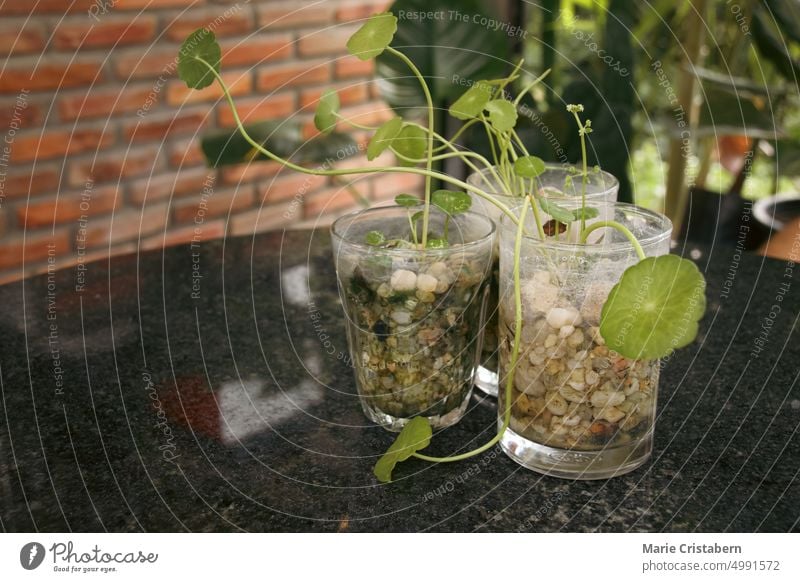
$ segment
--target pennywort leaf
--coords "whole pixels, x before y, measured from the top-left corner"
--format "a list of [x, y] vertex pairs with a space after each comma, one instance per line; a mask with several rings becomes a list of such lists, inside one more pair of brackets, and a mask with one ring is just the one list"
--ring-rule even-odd
[[340, 101], [338, 95], [335, 91], [329, 89], [325, 91], [321, 97], [316, 110], [314, 118], [314, 122], [315, 126], [321, 133], [326, 134], [330, 133], [335, 127], [337, 120], [336, 115], [340, 106]]
[[416, 452], [425, 448], [429, 445], [432, 434], [432, 430], [428, 420], [424, 417], [417, 416], [411, 419], [403, 428], [394, 442], [376, 464], [373, 470], [375, 476], [381, 482], [386, 483], [391, 481], [392, 473], [397, 463], [407, 460]]
[[514, 163], [514, 172], [518, 177], [525, 178], [535, 178], [545, 172], [546, 167], [544, 161], [535, 156], [521, 156]]
[[397, 29], [397, 18], [389, 12], [372, 15], [361, 28], [352, 35], [346, 45], [349, 52], [358, 58], [365, 61], [376, 57], [382, 53], [391, 42]]
[[208, 63], [218, 74], [220, 69], [221, 49], [215, 38], [214, 33], [204, 28], [200, 28], [191, 33], [180, 47], [178, 58], [178, 77], [184, 81], [189, 88], [196, 89], [201, 89], [211, 85], [215, 78], [207, 66], [200, 59]]
[[426, 244], [426, 248], [433, 249], [439, 249], [446, 248], [450, 245], [447, 240], [442, 238], [429, 238]]
[[485, 108], [489, 115], [489, 121], [495, 129], [502, 132], [511, 130], [515, 126], [518, 116], [516, 109], [512, 103], [504, 99], [495, 99], [487, 103]]
[[376, 130], [367, 147], [367, 158], [370, 162], [391, 146], [393, 141], [399, 134], [402, 128], [402, 118], [398, 117], [394, 117], [383, 124]]
[[600, 327], [601, 334], [609, 348], [630, 359], [651, 359], [665, 357], [674, 350], [686, 346], [694, 340], [698, 331], [698, 322], [705, 312], [706, 306], [704, 278], [694, 263], [674, 255], [645, 258], [626, 270], [618, 283], [612, 289], [602, 309]]
[[589, 207], [579, 208], [573, 210], [572, 213], [575, 220], [588, 220], [596, 217], [599, 215], [599, 211], [597, 208]]
[[467, 193], [448, 190], [437, 190], [431, 194], [431, 203], [439, 208], [449, 215], [453, 215], [465, 212], [471, 207], [472, 199]]
[[491, 98], [494, 89], [490, 83], [486, 81], [479, 81], [474, 84], [451, 105], [449, 109], [450, 114], [460, 120], [468, 120], [477, 117], [484, 109]]
[[379, 231], [371, 231], [367, 233], [365, 239], [367, 244], [373, 246], [378, 246], [383, 245], [386, 239], [384, 235]]
[[[427, 136], [425, 131], [421, 128], [415, 125], [405, 125], [392, 142], [391, 146], [396, 152], [405, 157], [417, 160], [424, 158], [427, 148]], [[408, 165], [412, 163], [399, 160], [401, 164]]]
[[546, 198], [539, 198], [538, 201], [541, 209], [557, 221], [564, 224], [568, 224], [576, 220], [575, 214], [572, 211], [562, 207], [553, 201]]
[[408, 194], [400, 194], [395, 197], [395, 204], [405, 207], [411, 207], [416, 206], [422, 204], [422, 200], [412, 195]]

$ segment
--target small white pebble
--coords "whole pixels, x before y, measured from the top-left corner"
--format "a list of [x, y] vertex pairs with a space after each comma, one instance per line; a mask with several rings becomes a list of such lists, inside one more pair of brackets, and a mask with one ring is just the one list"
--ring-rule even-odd
[[566, 414], [568, 407], [566, 400], [558, 394], [554, 393], [548, 396], [546, 404], [547, 409], [554, 415], [559, 416]]
[[599, 408], [607, 406], [616, 406], [625, 401], [625, 395], [621, 392], [617, 392], [597, 391], [592, 394], [591, 399], [592, 406]]
[[583, 332], [579, 329], [577, 329], [569, 336], [567, 340], [567, 344], [572, 347], [576, 347], [582, 344], [584, 340], [584, 336]]
[[420, 291], [427, 292], [431, 293], [435, 291], [438, 285], [438, 280], [436, 277], [429, 274], [423, 274], [416, 276], [416, 286]]
[[575, 331], [575, 327], [571, 325], [567, 325], [559, 329], [559, 337], [562, 338], [568, 338]]
[[523, 391], [526, 395], [533, 396], [540, 396], [544, 395], [546, 390], [544, 385], [540, 380], [535, 380], [523, 388], [525, 389]]
[[532, 365], [543, 365], [546, 359], [544, 354], [537, 353], [532, 351], [529, 356], [529, 359]]
[[391, 287], [397, 291], [404, 292], [415, 290], [416, 286], [417, 276], [414, 272], [408, 270], [400, 269], [393, 272], [391, 279]]
[[620, 421], [626, 414], [614, 406], [611, 406], [603, 409], [596, 418], [608, 420], [609, 422], [616, 423]]
[[565, 326], [570, 325], [574, 326], [579, 325], [582, 321], [581, 315], [576, 310], [571, 308], [553, 307], [547, 312], [546, 319], [547, 323], [554, 329], [559, 329]]
[[406, 325], [410, 323], [411, 319], [411, 314], [406, 311], [402, 311], [398, 310], [392, 312], [391, 317], [395, 322], [401, 325]]
[[453, 273], [446, 263], [440, 261], [434, 263], [428, 268], [427, 273], [432, 276], [440, 280], [444, 280], [450, 282], [454, 279]]

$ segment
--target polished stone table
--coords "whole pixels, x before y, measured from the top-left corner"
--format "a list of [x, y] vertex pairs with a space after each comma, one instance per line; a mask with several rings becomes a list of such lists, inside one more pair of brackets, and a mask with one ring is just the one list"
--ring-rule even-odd
[[[698, 343], [670, 358], [662, 376], [654, 457], [629, 475], [606, 481], [572, 482], [542, 476], [519, 467], [496, 449], [462, 463], [435, 466], [414, 460], [400, 466], [391, 485], [377, 484], [370, 471], [392, 436], [366, 421], [359, 407], [347, 353], [327, 230], [262, 234], [153, 251], [70, 268], [0, 288], [0, 529], [7, 531], [683, 531], [787, 531], [799, 529], [800, 471], [800, 335], [796, 329], [800, 305], [800, 266], [741, 254], [730, 248], [686, 250], [707, 274], [709, 308]], [[437, 435], [427, 453], [445, 454], [484, 442], [495, 429], [495, 401], [474, 396], [464, 422]]]

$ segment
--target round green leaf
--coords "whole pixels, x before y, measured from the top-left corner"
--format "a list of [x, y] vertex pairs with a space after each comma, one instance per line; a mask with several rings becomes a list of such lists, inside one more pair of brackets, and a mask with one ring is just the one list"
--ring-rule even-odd
[[395, 197], [395, 204], [405, 207], [411, 207], [416, 206], [422, 203], [422, 200], [412, 195], [408, 194], [400, 194]]
[[393, 14], [386, 12], [371, 16], [363, 26], [351, 36], [346, 45], [349, 52], [361, 60], [368, 60], [381, 54], [390, 43], [397, 29], [397, 19]]
[[204, 28], [200, 28], [191, 33], [180, 47], [178, 58], [178, 77], [185, 82], [187, 86], [193, 89], [201, 89], [211, 85], [215, 78], [206, 64], [198, 60], [201, 59], [207, 63], [218, 73], [220, 69], [221, 53], [220, 46], [216, 41], [214, 33]]
[[316, 110], [314, 118], [315, 127], [323, 134], [328, 134], [335, 128], [337, 120], [336, 113], [338, 113], [340, 102], [338, 95], [335, 91], [329, 89], [325, 91], [321, 97]]
[[489, 122], [499, 131], [509, 131], [515, 126], [518, 115], [515, 107], [510, 101], [503, 99], [495, 99], [487, 103], [485, 108], [489, 113]]
[[468, 120], [477, 117], [484, 109], [491, 98], [494, 88], [488, 82], [482, 81], [478, 81], [473, 85], [452, 104], [449, 109], [450, 114], [460, 120]]
[[453, 215], [465, 212], [471, 207], [472, 199], [468, 194], [464, 192], [445, 190], [437, 190], [431, 194], [431, 203], [439, 208], [449, 215]]
[[554, 219], [564, 224], [568, 224], [576, 220], [575, 214], [572, 211], [565, 208], [546, 198], [539, 198], [538, 200], [540, 208]]
[[367, 158], [370, 162], [391, 146], [393, 141], [398, 135], [402, 128], [402, 119], [399, 117], [394, 117], [378, 128], [375, 132], [367, 147]]
[[446, 239], [438, 238], [429, 238], [426, 244], [426, 248], [435, 249], [439, 249], [446, 248], [450, 245]]
[[698, 322], [703, 316], [706, 306], [704, 278], [694, 263], [673, 255], [646, 258], [627, 269], [618, 283], [611, 291], [602, 310], [600, 331], [609, 348], [630, 359], [653, 359], [667, 356], [674, 350], [688, 345], [695, 339], [698, 329]]
[[535, 156], [524, 156], [517, 159], [514, 164], [514, 173], [518, 176], [524, 178], [535, 178], [542, 174], [546, 170], [544, 161]]
[[378, 246], [382, 245], [385, 241], [385, 236], [379, 231], [369, 231], [365, 238], [367, 244], [373, 246]]
[[385, 454], [380, 458], [373, 469], [373, 473], [380, 482], [390, 482], [396, 464], [409, 458], [416, 452], [428, 446], [432, 435], [432, 429], [427, 418], [418, 416], [411, 419], [404, 427]]
[[597, 217], [599, 214], [599, 209], [592, 207], [587, 207], [585, 208], [578, 208], [572, 211], [575, 220], [588, 220]]
[[[394, 140], [392, 142], [391, 147], [399, 154], [415, 160], [421, 160], [425, 156], [427, 148], [427, 136], [425, 131], [420, 127], [413, 125], [405, 125]], [[400, 164], [412, 164], [401, 160]]]

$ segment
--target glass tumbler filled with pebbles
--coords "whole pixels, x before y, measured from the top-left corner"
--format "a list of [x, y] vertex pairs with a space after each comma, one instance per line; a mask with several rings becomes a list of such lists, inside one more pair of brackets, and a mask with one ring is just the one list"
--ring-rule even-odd
[[[575, 479], [600, 479], [625, 473], [642, 464], [651, 455], [660, 360], [629, 359], [608, 348], [600, 330], [602, 310], [610, 292], [626, 268], [639, 261], [631, 242], [617, 230], [599, 229], [592, 232], [585, 245], [540, 238], [534, 234], [523, 239], [520, 266], [522, 321], [520, 349], [512, 392], [511, 424], [500, 443], [509, 456], [524, 466], [550, 475]], [[586, 203], [611, 216], [636, 236], [646, 256], [657, 256], [669, 253], [671, 224], [666, 217], [628, 204]], [[500, 365], [501, 379], [508, 373], [514, 330], [513, 278], [513, 249], [516, 227], [503, 224], [500, 229], [501, 270], [500, 275]], [[506, 406], [501, 392], [500, 411]], [[640, 301], [645, 301], [647, 289], [643, 289]], [[636, 300], [629, 308], [637, 309]]]
[[[421, 248], [400, 239], [408, 234], [408, 209], [397, 206], [364, 210], [340, 218], [331, 226], [338, 283], [346, 317], [347, 334], [361, 405], [368, 418], [390, 430], [400, 430], [411, 417], [425, 416], [433, 427], [449, 426], [460, 420], [468, 403], [479, 352], [495, 233], [494, 222], [483, 216], [469, 212], [452, 217], [449, 226], [449, 244], [442, 248]], [[368, 244], [368, 234], [379, 231], [388, 240], [397, 239], [397, 244], [390, 248]], [[431, 213], [431, 230], [443, 231], [445, 217], [442, 213]]]

